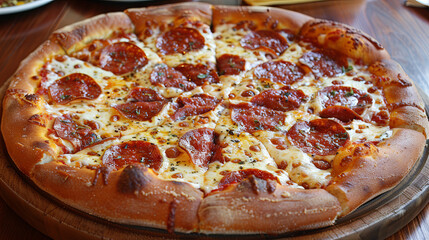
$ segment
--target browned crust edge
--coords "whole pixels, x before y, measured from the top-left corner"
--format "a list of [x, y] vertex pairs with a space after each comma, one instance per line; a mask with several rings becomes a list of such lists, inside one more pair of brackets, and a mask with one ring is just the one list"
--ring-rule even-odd
[[386, 59], [372, 64], [369, 68], [370, 73], [375, 76], [374, 80], [376, 85], [382, 87], [387, 104], [391, 113], [390, 128], [407, 128], [422, 132], [427, 138], [429, 135], [429, 124], [426, 116], [425, 105], [413, 82], [396, 61], [390, 59]]
[[185, 3], [169, 4], [161, 6], [156, 6], [144, 8], [133, 8], [125, 10], [125, 14], [128, 15], [135, 26], [135, 33], [140, 37], [144, 34], [146, 30], [150, 30], [152, 24], [163, 29], [167, 28], [171, 22], [180, 19], [185, 21], [200, 22], [210, 26], [212, 17], [212, 5], [205, 3], [191, 2]]
[[365, 150], [361, 148], [358, 150], [354, 149], [350, 152], [350, 156], [354, 152], [355, 156], [350, 165], [345, 170], [333, 177], [332, 182], [326, 189], [330, 193], [337, 197], [341, 204], [342, 210], [341, 216], [348, 214], [367, 201], [380, 194], [387, 191], [397, 185], [408, 173], [414, 164], [420, 157], [426, 141], [425, 136], [417, 131], [398, 128], [393, 130], [393, 134], [390, 138], [376, 146], [376, 151], [368, 151], [369, 154], [362, 154]]
[[368, 65], [372, 64], [377, 61], [390, 58], [390, 56], [380, 43], [365, 33], [353, 27], [341, 23], [320, 19], [316, 19], [306, 23], [302, 28], [300, 32], [301, 40], [310, 42], [321, 48], [334, 50], [351, 58], [362, 60], [363, 64]]
[[250, 20], [256, 24], [259, 29], [269, 29], [274, 30], [287, 29], [291, 31], [292, 33], [297, 34], [305, 22], [312, 20], [314, 18], [300, 13], [287, 10], [268, 7], [264, 7], [248, 6], [244, 7], [224, 6], [219, 6], [213, 5], [213, 17], [212, 24], [214, 29], [216, 30], [217, 26], [230, 23], [236, 24], [242, 21]]
[[370, 73], [377, 77], [374, 80], [376, 84], [383, 88], [387, 104], [390, 104], [392, 109], [403, 106], [413, 106], [418, 108], [424, 111], [424, 103], [421, 98], [413, 82], [398, 63], [391, 59], [386, 59], [372, 64], [369, 68]]
[[310, 190], [293, 188], [262, 180], [255, 177], [251, 177], [237, 185], [232, 186], [227, 189], [209, 195], [204, 198], [202, 202], [198, 213], [200, 221], [200, 232], [209, 233], [277, 233], [323, 227], [333, 224], [337, 216], [341, 210], [338, 200], [323, 189], [314, 189]]
[[55, 31], [52, 36], [64, 49], [69, 54], [79, 50], [85, 46], [94, 39], [107, 37], [116, 31], [122, 31], [126, 33], [130, 33], [134, 31], [134, 26], [126, 14], [122, 12], [114, 12], [112, 13], [102, 14], [67, 26]]
[[390, 114], [390, 126], [393, 128], [402, 128], [411, 129], [419, 132], [425, 135], [426, 139], [429, 135], [429, 123], [427, 118], [426, 113], [415, 107], [411, 106], [402, 106], [404, 107], [399, 107], [393, 110]]
[[[97, 176], [97, 171], [83, 168], [77, 169], [55, 162], [36, 165], [31, 177], [39, 187], [62, 202], [85, 212], [114, 222], [166, 229], [170, 231], [191, 232], [196, 232], [198, 228], [197, 211], [203, 196], [202, 192], [190, 184], [182, 182], [160, 180], [152, 170], [147, 168], [136, 165], [129, 166], [121, 170], [110, 173], [103, 176]], [[98, 181], [93, 181], [97, 177]]]
[[32, 80], [31, 77], [37, 74], [37, 70], [43, 66], [45, 60], [57, 54], [64, 54], [62, 48], [57, 44], [50, 40], [45, 42], [22, 62], [17, 72], [10, 79], [11, 82], [3, 100], [3, 110], [1, 128], [7, 149], [9, 154], [17, 166], [24, 174], [29, 175], [33, 166], [44, 157], [53, 156], [57, 149], [46, 136], [46, 127], [42, 126], [43, 120], [38, 124], [29, 123], [29, 120], [33, 115], [42, 113], [42, 108], [40, 99], [36, 95], [32, 94], [40, 80]]
[[22, 61], [19, 66], [18, 69], [10, 79], [10, 84], [8, 89], [19, 89], [30, 93], [34, 92], [34, 89], [38, 87], [39, 82], [40, 84], [40, 79], [32, 80], [32, 76], [37, 76], [39, 70], [45, 63], [47, 59], [49, 59], [58, 54], [63, 56], [65, 53], [60, 45], [56, 41], [52, 36], [48, 40], [43, 43], [33, 52]]

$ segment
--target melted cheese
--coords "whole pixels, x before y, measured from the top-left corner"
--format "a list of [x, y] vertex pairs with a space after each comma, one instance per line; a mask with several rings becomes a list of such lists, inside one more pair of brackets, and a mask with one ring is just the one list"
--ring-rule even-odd
[[365, 122], [360, 120], [354, 120], [350, 125], [345, 127], [350, 137], [350, 141], [353, 142], [377, 141], [381, 141], [388, 138], [392, 136], [392, 130], [387, 126], [376, 126]]
[[[256, 135], [257, 139], [261, 141], [268, 150], [271, 156], [275, 161], [278, 166], [286, 166], [285, 170], [292, 181], [300, 185], [306, 183], [312, 188], [326, 186], [330, 180], [330, 170], [322, 170], [318, 168], [312, 163], [312, 159], [310, 156], [299, 149], [291, 145], [287, 138], [284, 134], [267, 131], [258, 131]], [[272, 139], [276, 139], [275, 138], [283, 140], [284, 144], [278, 145], [273, 144]]]
[[[215, 33], [211, 33], [209, 26], [203, 26], [198, 30], [205, 39], [205, 46], [200, 50], [163, 56], [157, 54], [156, 39], [163, 33], [157, 29], [153, 29], [153, 34], [141, 42], [135, 38], [118, 39], [113, 41], [132, 41], [145, 52], [149, 60], [148, 64], [136, 72], [119, 76], [72, 57], [65, 57], [63, 61], [53, 60], [46, 65], [49, 74], [41, 86], [45, 89], [63, 76], [73, 73], [83, 73], [93, 78], [102, 89], [102, 94], [95, 100], [76, 100], [64, 105], [49, 104], [45, 102], [44, 109], [53, 119], [64, 114], [74, 114], [79, 116], [79, 122], [86, 120], [96, 121], [100, 127], [94, 132], [106, 140], [90, 146], [74, 154], [61, 154], [55, 158], [44, 155], [39, 165], [58, 159], [68, 165], [77, 167], [102, 165], [102, 155], [109, 147], [129, 141], [146, 141], [158, 145], [162, 158], [161, 167], [156, 172], [161, 179], [187, 182], [207, 193], [217, 188], [221, 180], [227, 172], [249, 169], [258, 169], [274, 175], [280, 184], [287, 184], [297, 188], [307, 187], [316, 188], [326, 187], [331, 179], [331, 169], [319, 169], [314, 163], [315, 159], [331, 163], [334, 156], [311, 156], [291, 144], [285, 134], [297, 121], [310, 121], [319, 118], [318, 113], [324, 109], [317, 91], [341, 81], [343, 86], [353, 87], [368, 93], [373, 100], [372, 105], [362, 114], [363, 120], [355, 120], [345, 126], [352, 142], [381, 141], [390, 137], [393, 131], [387, 126], [376, 126], [370, 123], [371, 117], [385, 107], [384, 99], [381, 91], [369, 91], [373, 86], [369, 72], [364, 68], [350, 62], [353, 71], [359, 73], [354, 76], [345, 73], [335, 77], [322, 77], [317, 80], [310, 71], [302, 79], [290, 85], [291, 89], [301, 89], [309, 98], [297, 109], [285, 113], [284, 124], [279, 125], [276, 131], [260, 131], [250, 134], [231, 120], [231, 110], [220, 104], [213, 110], [199, 116], [190, 116], [178, 121], [172, 121], [169, 116], [176, 110], [174, 104], [177, 96], [188, 97], [203, 93], [225, 100], [224, 103], [237, 103], [250, 101], [253, 96], [242, 94], [247, 91], [252, 91], [256, 95], [268, 89], [280, 89], [284, 84], [256, 79], [252, 68], [269, 60], [263, 52], [247, 50], [241, 46], [240, 39], [248, 34], [249, 30], [233, 30], [233, 25], [226, 24], [217, 26]], [[171, 67], [184, 63], [195, 64], [199, 63], [214, 66], [217, 58], [226, 53], [234, 54], [246, 59], [245, 71], [238, 75], [220, 76], [220, 83], [206, 84], [186, 93], [177, 88], [169, 88], [151, 85], [150, 78], [153, 69], [157, 64], [164, 63]], [[196, 166], [184, 149], [179, 146], [179, 140], [187, 131], [203, 127], [214, 129], [223, 145], [222, 156], [227, 160], [223, 163], [216, 161], [205, 167]], [[154, 89], [171, 101], [163, 107], [160, 113], [149, 121], [136, 121], [127, 119], [112, 107], [125, 102], [129, 91], [136, 86]], [[300, 58], [307, 50], [305, 44], [292, 43], [289, 47], [277, 60], [283, 60], [298, 64]], [[73, 148], [71, 143], [51, 133], [50, 138], [72, 152]], [[168, 158], [166, 151], [173, 147], [179, 149], [181, 154], [174, 158]], [[283, 140], [282, 147], [273, 143], [274, 137]], [[358, 76], [367, 81], [357, 81], [353, 79]]]
[[[206, 25], [202, 25], [198, 29], [193, 26], [185, 23], [182, 27], [188, 27], [196, 29], [200, 33], [204, 38], [205, 43], [203, 48], [195, 51], [191, 51], [184, 54], [180, 53], [165, 55], [160, 54], [161, 58], [168, 66], [173, 67], [183, 63], [196, 64], [215, 65], [216, 60], [215, 57], [215, 51], [216, 47], [212, 32], [210, 31], [210, 27]], [[161, 37], [163, 32], [160, 31], [159, 28], [155, 28], [152, 35], [144, 40], [145, 45], [157, 53], [159, 50], [156, 45], [158, 38]]]
[[[268, 61], [269, 59], [264, 52], [260, 51], [254, 51], [245, 49], [242, 47], [240, 42], [242, 38], [252, 31], [243, 29], [235, 30], [234, 28], [235, 24], [225, 24], [223, 25], [217, 26], [214, 36], [216, 47], [216, 58], [218, 58], [224, 54], [230, 54], [237, 55], [246, 60], [245, 70], [249, 70], [259, 64]], [[244, 71], [240, 74], [243, 75]]]
[[302, 46], [297, 43], [292, 43], [279, 57], [278, 59], [288, 61], [296, 64], [297, 63], [299, 62], [299, 58], [305, 53], [305, 46]]
[[[226, 134], [222, 134], [220, 137], [222, 143], [228, 145], [222, 149], [222, 155], [228, 162], [222, 163], [216, 161], [210, 164], [209, 168], [205, 174], [205, 180], [203, 189], [205, 192], [209, 192], [214, 189], [218, 188], [218, 185], [226, 172], [238, 171], [246, 169], [259, 169], [270, 173], [277, 178], [281, 184], [285, 184], [289, 179], [287, 172], [284, 171], [277, 168], [277, 163], [272, 159], [264, 145], [253, 136], [246, 132], [242, 132], [236, 135]], [[257, 148], [257, 151], [253, 150]]]

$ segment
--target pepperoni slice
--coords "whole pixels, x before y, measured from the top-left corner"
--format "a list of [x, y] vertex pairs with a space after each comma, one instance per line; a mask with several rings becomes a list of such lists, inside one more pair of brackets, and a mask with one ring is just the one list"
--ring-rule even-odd
[[261, 179], [268, 180], [277, 180], [277, 178], [272, 174], [266, 171], [261, 170], [257, 169], [242, 169], [244, 170], [234, 171], [228, 172], [220, 181], [218, 185], [219, 189], [222, 189], [226, 187], [231, 184], [238, 183], [249, 177], [253, 175], [254, 176]]
[[175, 147], [171, 147], [167, 149], [166, 149], [165, 153], [168, 158], [178, 158], [176, 157], [180, 156], [181, 152], [179, 149], [180, 148]]
[[163, 107], [166, 102], [158, 101], [154, 102], [129, 102], [122, 104], [120, 104], [113, 107], [121, 113], [121, 114], [130, 119], [140, 121], [148, 121], [150, 120], [161, 111]]
[[331, 106], [326, 108], [319, 113], [319, 116], [323, 118], [335, 118], [345, 123], [348, 123], [355, 119], [362, 120], [362, 117], [359, 115], [354, 111], [347, 107], [341, 106]]
[[157, 85], [162, 85], [166, 87], [173, 87], [181, 89], [185, 91], [188, 91], [193, 89], [197, 86], [195, 83], [188, 81], [186, 77], [180, 72], [172, 68], [171, 68], [164, 64], [159, 64], [154, 67], [154, 68], [150, 76], [150, 80], [152, 84]]
[[163, 101], [166, 99], [160, 95], [157, 91], [147, 88], [135, 88], [131, 90], [128, 96], [128, 99], [132, 101], [150, 102], [159, 101]]
[[210, 161], [213, 151], [215, 147], [215, 137], [214, 130], [207, 128], [200, 128], [193, 130], [189, 131], [182, 136], [179, 140], [179, 146], [183, 148], [189, 155], [193, 163], [198, 166], [203, 167], [207, 167]]
[[243, 48], [254, 50], [255, 49], [270, 49], [274, 51], [278, 55], [279, 55], [288, 48], [288, 42], [283, 36], [278, 33], [274, 31], [268, 30], [258, 30], [248, 34], [243, 38], [242, 38], [240, 43]]
[[120, 75], [128, 73], [139, 69], [143, 67], [148, 63], [148, 59], [145, 53], [142, 49], [135, 45], [131, 43], [125, 42], [119, 42], [106, 46], [101, 52], [99, 62], [101, 68], [108, 71], [112, 72], [116, 75]]
[[49, 93], [54, 102], [60, 104], [65, 104], [76, 99], [87, 99], [91, 100], [95, 99], [100, 95], [102, 91], [100, 86], [89, 76], [85, 74], [79, 73], [73, 73], [55, 81], [49, 88]]
[[335, 106], [342, 106], [347, 107], [351, 109], [360, 115], [365, 111], [365, 109], [370, 107], [372, 103], [372, 99], [370, 95], [362, 91], [355, 88], [343, 86], [330, 86], [324, 88], [317, 93], [321, 101], [322, 106], [326, 107]]
[[[223, 156], [222, 151], [225, 146], [222, 145], [223, 143], [216, 142], [216, 143], [213, 149], [213, 154], [211, 158], [210, 162], [214, 162], [217, 161], [221, 163], [223, 163], [227, 162], [227, 157]], [[217, 138], [216, 140], [218, 141], [219, 139]]]
[[281, 112], [266, 108], [252, 105], [248, 103], [242, 103], [238, 104], [231, 105], [232, 109], [231, 113], [231, 117], [233, 121], [245, 129], [245, 131], [252, 133], [261, 130], [269, 130], [276, 131], [278, 126], [284, 124], [285, 116], [283, 112]]
[[188, 116], [200, 115], [213, 110], [220, 101], [220, 100], [214, 97], [210, 96], [206, 94], [198, 94], [189, 98], [185, 97], [179, 97], [177, 101], [178, 109], [171, 118], [174, 120], [182, 119]]
[[246, 61], [242, 58], [236, 55], [226, 54], [221, 55], [217, 60], [217, 70], [220, 76], [221, 75], [237, 75], [245, 69], [245, 65]]
[[218, 83], [219, 79], [218, 75], [215, 70], [210, 68], [205, 65], [201, 64], [194, 65], [185, 63], [175, 67], [174, 69], [180, 72], [190, 81], [194, 83], [199, 86], [203, 85], [205, 83]]
[[114, 145], [109, 148], [105, 152], [102, 158], [103, 164], [104, 165], [114, 170], [118, 170], [127, 166], [131, 164], [141, 164], [149, 168], [151, 168], [157, 171], [161, 167], [162, 161], [162, 157], [158, 147], [154, 144], [148, 142], [142, 141], [128, 141], [130, 142], [125, 142], [118, 145]]
[[176, 53], [180, 53], [185, 54], [188, 52], [198, 50], [203, 48], [205, 44], [205, 39], [197, 29], [191, 28], [185, 28], [179, 27], [166, 32], [161, 36], [157, 40], [156, 46], [162, 54], [166, 55], [170, 55]]
[[291, 84], [303, 78], [304, 74], [304, 70], [295, 64], [290, 62], [281, 60], [282, 61], [271, 61], [263, 63], [257, 66], [254, 71], [254, 76], [259, 79], [268, 79], [273, 82], [276, 82], [284, 84]]
[[386, 126], [389, 122], [389, 117], [390, 117], [388, 112], [383, 110], [375, 114], [371, 117], [371, 121], [372, 121], [376, 124], [380, 126]]
[[343, 73], [344, 65], [337, 61], [331, 58], [327, 55], [320, 52], [314, 51], [309, 51], [302, 56], [298, 61], [302, 64], [308, 66], [316, 77], [319, 78], [323, 76], [328, 77], [333, 77]]
[[59, 117], [54, 120], [53, 128], [57, 136], [63, 139], [67, 140], [71, 142], [75, 148], [76, 152], [90, 145], [91, 145], [99, 140], [98, 136], [93, 132], [91, 127], [86, 125], [82, 125], [76, 122], [68, 113]]
[[299, 108], [302, 103], [307, 100], [307, 96], [300, 90], [288, 89], [290, 90], [282, 89], [270, 89], [263, 92], [255, 96], [251, 100], [251, 102], [256, 105], [266, 107], [274, 110], [281, 111], [290, 111]]
[[344, 127], [335, 121], [327, 119], [316, 119], [309, 122], [303, 121], [298, 122], [294, 124], [286, 134], [288, 138], [292, 143], [295, 146], [299, 148], [306, 153], [311, 154], [324, 156], [329, 155], [335, 154], [340, 147], [345, 145], [348, 140], [349, 140], [349, 136]]

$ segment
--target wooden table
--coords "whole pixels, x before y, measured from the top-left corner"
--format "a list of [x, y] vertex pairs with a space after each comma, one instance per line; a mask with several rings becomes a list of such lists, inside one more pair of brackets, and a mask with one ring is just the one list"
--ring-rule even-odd
[[[314, 17], [334, 20], [351, 25], [366, 32], [381, 42], [395, 60], [399, 62], [424, 93], [429, 94], [429, 9], [410, 8], [403, 6], [403, 1], [397, 0], [357, 0], [353, 1], [331, 1], [293, 5], [283, 5], [278, 7], [297, 11]], [[169, 3], [173, 1], [159, 1], [135, 3], [123, 3], [83, 0], [73, 1], [57, 0], [45, 6], [26, 12], [9, 15], [0, 16], [0, 83], [4, 83], [16, 70], [20, 61], [24, 58], [38, 46], [56, 29], [101, 13], [123, 10], [132, 7], [137, 7]], [[18, 217], [0, 198], [0, 239], [49, 239]], [[398, 232], [393, 234], [389, 239], [429, 239], [429, 205], [413, 220]], [[239, 2], [234, 0], [229, 1], [212, 0], [213, 3]]]

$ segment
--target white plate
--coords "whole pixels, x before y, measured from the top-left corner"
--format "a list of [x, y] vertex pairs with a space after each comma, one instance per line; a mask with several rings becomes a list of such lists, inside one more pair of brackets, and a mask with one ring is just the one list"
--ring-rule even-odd
[[25, 11], [39, 7], [52, 1], [54, 0], [37, 0], [35, 1], [17, 6], [8, 7], [4, 7], [0, 8], [0, 15], [8, 14]]
[[426, 6], [429, 6], [429, 0], [418, 0], [416, 1]]

